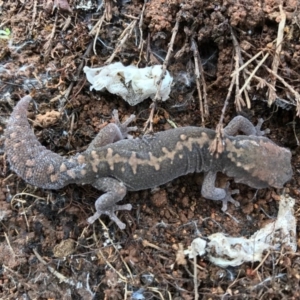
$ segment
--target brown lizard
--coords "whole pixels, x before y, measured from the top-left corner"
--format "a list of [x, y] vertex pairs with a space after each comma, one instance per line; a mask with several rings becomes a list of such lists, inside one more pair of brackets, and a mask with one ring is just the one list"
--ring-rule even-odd
[[[121, 222], [115, 214], [117, 210], [131, 210], [131, 204], [117, 205], [117, 202], [123, 199], [127, 190], [134, 191], [157, 187], [185, 174], [196, 172], [204, 172], [205, 176], [201, 192], [203, 197], [214, 200], [221, 200], [223, 204], [222, 211], [227, 210], [227, 203], [231, 202], [238, 206], [238, 202], [233, 199], [227, 186], [225, 189], [215, 187], [216, 172], [221, 172], [233, 178], [237, 182], [245, 183], [251, 187], [259, 189], [271, 186], [281, 188], [292, 177], [291, 158], [291, 152], [284, 148], [280, 147], [267, 138], [261, 136], [265, 133], [260, 130], [262, 121], [255, 127], [246, 118], [239, 116], [233, 119], [224, 130], [223, 152], [216, 156], [212, 154], [209, 148], [216, 135], [215, 131], [210, 129], [197, 127], [185, 127], [173, 129], [140, 138], [130, 139], [125, 139], [130, 131], [136, 130], [136, 127], [127, 127], [134, 118], [133, 114], [123, 125], [119, 121], [117, 111], [114, 112], [115, 123], [111, 123], [102, 129], [85, 151], [69, 158], [58, 155], [42, 146], [35, 136], [28, 122], [26, 115], [31, 96], [25, 96], [17, 103], [9, 120], [5, 132], [5, 150], [12, 169], [27, 182], [38, 187], [48, 189], [59, 189], [71, 183], [84, 184], [90, 184], [105, 193], [98, 198], [95, 204], [96, 212], [87, 222], [92, 223], [103, 214], [108, 215], [121, 229], [125, 229], [125, 224]], [[241, 130], [245, 135], [233, 136]]]

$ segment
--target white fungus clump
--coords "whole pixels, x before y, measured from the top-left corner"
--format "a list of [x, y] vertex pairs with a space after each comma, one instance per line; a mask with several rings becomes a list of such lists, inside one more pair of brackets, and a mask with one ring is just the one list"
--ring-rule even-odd
[[[83, 71], [85, 72], [87, 79], [91, 85], [90, 90], [94, 89], [98, 91], [106, 90], [113, 94], [119, 95], [121, 97], [131, 105], [135, 105], [141, 102], [149, 96], [152, 100], [155, 96], [157, 91], [157, 82], [162, 72], [162, 65], [157, 65], [149, 67], [141, 68], [132, 65], [125, 67], [122, 63], [119, 62], [98, 68], [94, 68], [84, 67]], [[173, 79], [167, 70], [161, 84], [160, 95], [161, 100], [164, 101], [168, 99]]]

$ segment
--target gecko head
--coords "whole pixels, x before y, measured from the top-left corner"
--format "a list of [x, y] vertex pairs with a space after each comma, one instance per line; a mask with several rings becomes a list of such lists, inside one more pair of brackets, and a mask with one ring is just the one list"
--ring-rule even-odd
[[267, 138], [263, 137], [249, 136], [251, 137], [238, 136], [234, 141], [226, 139], [226, 154], [230, 161], [227, 165], [231, 164], [231, 167], [225, 169], [225, 173], [229, 176], [234, 177], [235, 181], [243, 183], [255, 188], [264, 188], [270, 186], [278, 188], [282, 188], [285, 183], [290, 180], [293, 174], [291, 164], [291, 153], [287, 148], [280, 147]]

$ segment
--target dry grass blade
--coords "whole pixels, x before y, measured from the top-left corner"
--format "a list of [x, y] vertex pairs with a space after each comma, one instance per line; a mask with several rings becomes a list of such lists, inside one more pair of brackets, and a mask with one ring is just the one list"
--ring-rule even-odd
[[263, 51], [261, 51], [259, 52], [251, 58], [245, 63], [231, 74], [231, 77], [236, 76], [234, 75], [239, 74], [239, 72], [246, 68], [249, 64], [262, 54], [263, 54]]
[[[236, 37], [231, 27], [230, 29], [235, 52], [235, 67], [234, 76], [232, 76], [235, 81], [236, 88], [235, 97], [235, 103], [237, 111], [241, 111], [241, 107], [246, 105], [243, 99], [242, 99], [239, 87], [239, 83], [240, 65], [244, 65], [240, 46]], [[244, 89], [244, 94], [246, 99], [247, 107], [250, 108], [251, 106], [250, 100], [247, 89]], [[242, 71], [242, 75], [245, 81], [247, 77], [245, 71], [247, 70], [245, 65], [241, 70]]]
[[144, 3], [140, 16], [139, 25], [138, 24], [140, 35], [140, 39], [138, 49], [140, 49], [139, 58], [138, 63], [137, 61], [137, 65], [138, 67], [142, 59], [143, 52], [144, 47], [143, 32], [143, 26], [144, 14], [146, 3]]
[[55, 19], [52, 30], [50, 34], [47, 38], [47, 42], [45, 43], [43, 47], [44, 49], [44, 62], [47, 63], [49, 59], [50, 54], [52, 49], [53, 41], [56, 29], [56, 26], [58, 17], [58, 13], [56, 11]]
[[156, 81], [157, 87], [157, 92], [154, 98], [154, 101], [160, 100], [161, 99], [160, 92], [163, 78], [164, 78], [166, 71], [171, 55], [173, 51], [173, 48], [176, 36], [178, 32], [179, 27], [180, 15], [181, 17], [180, 11], [177, 15], [175, 25], [172, 31], [171, 41], [170, 42], [168, 46], [168, 51], [162, 67], [162, 72], [157, 82]]
[[171, 55], [173, 51], [173, 47], [177, 33], [178, 33], [180, 17], [181, 17], [181, 12], [177, 13], [176, 22], [172, 32], [171, 40], [168, 46], [168, 51], [165, 59], [162, 66], [162, 71], [160, 76], [156, 83], [157, 89], [157, 91], [152, 103], [150, 107], [151, 109], [150, 115], [144, 126], [144, 132], [147, 132], [152, 133], [153, 131], [153, 118], [156, 105], [156, 101], [161, 100], [160, 92], [163, 78], [164, 78], [166, 71]]
[[103, 13], [103, 14], [96, 24], [92, 29], [89, 34], [91, 35], [95, 35], [94, 38], [93, 44], [93, 48], [94, 54], [97, 54], [96, 49], [96, 45], [97, 41], [102, 25], [104, 21], [105, 15], [105, 13]]
[[125, 29], [122, 33], [119, 39], [119, 41], [115, 48], [115, 49], [111, 56], [106, 60], [104, 64], [110, 64], [113, 60], [117, 53], [119, 53], [127, 40], [131, 35], [133, 30], [137, 24], [137, 20], [133, 20]]
[[[204, 120], [204, 116], [208, 116], [209, 114], [208, 110], [207, 97], [207, 88], [204, 76], [204, 71], [201, 62], [201, 60], [197, 45], [194, 39], [192, 37], [191, 42], [191, 49], [193, 52], [195, 64], [195, 70], [194, 68], [197, 88], [199, 100], [199, 107], [200, 109], [202, 126], [206, 125], [205, 124]], [[202, 100], [202, 96], [201, 85], [200, 80], [201, 80], [203, 88], [203, 98]], [[204, 103], [203, 104], [203, 99], [204, 99]]]
[[[239, 75], [237, 72], [236, 76], [233, 77], [234, 80], [235, 78], [235, 104], [237, 112], [242, 110], [242, 106], [245, 106], [245, 103], [242, 97], [241, 97], [239, 85]], [[237, 52], [234, 57], [235, 63], [235, 69], [237, 70], [239, 67], [239, 58]]]
[[65, 276], [57, 271], [53, 268], [49, 266], [47, 262], [43, 259], [37, 251], [36, 249], [32, 249], [32, 250], [37, 258], [43, 265], [47, 266], [47, 268], [54, 276], [58, 278], [60, 282], [64, 282], [72, 286], [76, 286], [80, 283], [75, 281]]
[[32, 34], [32, 31], [34, 27], [36, 17], [37, 13], [37, 0], [35, 0], [33, 5], [33, 9], [32, 22], [30, 26], [30, 31]]
[[[289, 84], [280, 76], [271, 69], [266, 66], [267, 65], [262, 64], [262, 68], [263, 66], [270, 74], [278, 79], [294, 96], [295, 98], [295, 104], [297, 108], [297, 116], [300, 117], [300, 94]], [[259, 82], [260, 85], [267, 85], [269, 89], [273, 89], [275, 92], [275, 87], [269, 83], [268, 84], [265, 80], [255, 76], [254, 78], [256, 78]], [[250, 55], [244, 51], [242, 52], [249, 57], [250, 57]]]
[[300, 94], [289, 84], [280, 76], [272, 70], [265, 66], [264, 66], [268, 71], [270, 73], [276, 77], [285, 87], [289, 89], [290, 92], [294, 95], [297, 109], [297, 116], [300, 117]]
[[[272, 73], [277, 74], [282, 46], [283, 37], [284, 29], [286, 21], [286, 15], [283, 9], [281, 4], [280, 6], [279, 4], [280, 14], [281, 20], [278, 27], [277, 41], [276, 45], [276, 49], [273, 62], [272, 65]], [[276, 78], [272, 78], [271, 85], [275, 88], [273, 89], [269, 88], [268, 95], [269, 93], [268, 102], [269, 107], [276, 99], [275, 84], [276, 86]]]
[[240, 96], [245, 89], [250, 83], [250, 82], [255, 75], [257, 71], [265, 61], [268, 58], [269, 54], [268, 52], [261, 60], [257, 65], [253, 71], [251, 73], [240, 90], [238, 95]]
[[[119, 255], [120, 259], [121, 257], [122, 262], [130, 275], [131, 280], [133, 280], [133, 276], [128, 265], [123, 258], [122, 255], [120, 255], [118, 247], [115, 244], [111, 238], [109, 234], [109, 230], [108, 229], [102, 221], [103, 220], [99, 219], [101, 224], [104, 229], [106, 233], [107, 238], [111, 241], [110, 242], [113, 246], [115, 250]], [[123, 277], [120, 273], [121, 278], [126, 281], [125, 277]], [[101, 255], [103, 255], [102, 252]], [[103, 258], [105, 259], [104, 256]], [[117, 270], [116, 272], [118, 273]]]
[[[239, 80], [237, 79], [239, 76], [239, 65], [240, 61], [242, 62], [240, 50], [237, 40], [234, 35], [233, 31], [231, 28], [231, 33], [233, 41], [235, 52], [234, 58], [235, 60], [235, 69], [231, 76], [232, 78], [224, 104], [222, 110], [219, 122], [216, 128], [216, 136], [214, 140], [211, 144], [209, 148], [210, 153], [216, 155], [217, 158], [221, 152], [222, 153], [224, 149], [223, 142], [223, 122], [225, 114], [225, 112], [229, 102], [229, 99], [232, 93], [233, 87], [236, 83], [237, 88], [236, 89], [236, 96], [239, 92], [238, 88], [239, 84]], [[235, 99], [235, 103], [238, 111], [240, 107], [241, 109], [241, 103], [245, 103], [241, 101], [241, 97]]]

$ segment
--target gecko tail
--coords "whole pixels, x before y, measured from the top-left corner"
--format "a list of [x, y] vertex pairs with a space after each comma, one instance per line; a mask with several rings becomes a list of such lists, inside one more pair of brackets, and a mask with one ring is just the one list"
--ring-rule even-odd
[[58, 189], [70, 183], [65, 172], [61, 172], [62, 168], [66, 169], [71, 168], [69, 160], [45, 148], [37, 139], [27, 119], [27, 109], [32, 97], [27, 95], [18, 102], [13, 111], [11, 116], [8, 121], [4, 134], [5, 140], [5, 151], [12, 170], [25, 180], [28, 183], [41, 188], [50, 189]]

